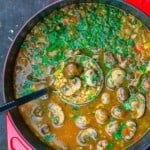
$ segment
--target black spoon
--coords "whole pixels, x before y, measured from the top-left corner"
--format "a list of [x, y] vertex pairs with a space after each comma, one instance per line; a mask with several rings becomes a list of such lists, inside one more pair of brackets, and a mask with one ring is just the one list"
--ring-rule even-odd
[[42, 89], [27, 95], [22, 97], [15, 100], [9, 101], [11, 102], [6, 103], [1, 106], [0, 107], [0, 113], [8, 111], [18, 106], [26, 103], [30, 101], [35, 100], [40, 97], [46, 94], [50, 91], [50, 88], [46, 88]]

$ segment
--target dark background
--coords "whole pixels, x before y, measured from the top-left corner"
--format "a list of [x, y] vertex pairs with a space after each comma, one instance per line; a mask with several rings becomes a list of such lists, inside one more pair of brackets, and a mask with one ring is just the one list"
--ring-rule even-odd
[[[34, 14], [41, 9], [53, 1], [55, 0], [0, 0], [0, 104], [4, 103], [3, 102], [2, 95], [2, 72], [5, 58], [8, 50], [16, 34], [24, 23]], [[6, 139], [5, 125], [5, 121], [4, 114], [0, 114], [0, 150], [7, 150]]]

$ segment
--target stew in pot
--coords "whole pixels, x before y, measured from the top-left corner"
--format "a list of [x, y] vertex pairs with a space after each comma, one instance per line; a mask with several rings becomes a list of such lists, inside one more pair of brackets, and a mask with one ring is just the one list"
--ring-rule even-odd
[[150, 127], [150, 35], [150, 31], [137, 19], [133, 16], [119, 9], [106, 5], [88, 3], [86, 4], [71, 5], [54, 11], [35, 26], [27, 36], [20, 49], [16, 62], [14, 78], [14, 85], [16, 98], [20, 97], [42, 88], [47, 87], [53, 87], [54, 90], [36, 100], [20, 106], [19, 109], [26, 123], [30, 128], [41, 140], [55, 149], [88, 150], [118, 150], [128, 146], [139, 140]]

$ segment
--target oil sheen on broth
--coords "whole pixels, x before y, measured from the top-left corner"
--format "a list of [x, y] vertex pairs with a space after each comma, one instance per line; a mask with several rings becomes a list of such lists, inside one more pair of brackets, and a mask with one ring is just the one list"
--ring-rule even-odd
[[71, 5], [54, 11], [35, 26], [27, 36], [20, 49], [17, 59], [14, 77], [15, 83], [14, 87], [17, 98], [37, 90], [45, 87], [52, 86], [58, 93], [51, 92], [34, 101], [30, 102], [19, 107], [19, 109], [26, 123], [36, 135], [41, 140], [55, 149], [86, 150], [88, 149], [93, 150], [117, 150], [122, 149], [139, 140], [144, 134], [150, 126], [150, 119], [149, 115], [150, 111], [150, 31], [138, 20], [133, 16], [119, 9], [105, 5], [95, 4], [81, 4], [77, 5]]

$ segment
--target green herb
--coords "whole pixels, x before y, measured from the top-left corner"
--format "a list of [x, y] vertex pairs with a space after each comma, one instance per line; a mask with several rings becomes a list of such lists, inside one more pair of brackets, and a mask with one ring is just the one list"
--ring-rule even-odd
[[129, 102], [130, 101], [125, 101], [127, 102], [123, 102], [123, 108], [128, 111], [131, 110], [131, 106]]
[[36, 43], [37, 42], [37, 38], [34, 36], [32, 37], [31, 38], [31, 42]]
[[112, 66], [109, 64], [105, 62], [103, 62], [104, 68], [109, 71], [110, 70], [112, 69]]
[[50, 65], [56, 65], [60, 63], [61, 60], [62, 62], [65, 58], [65, 54], [64, 51], [60, 51], [62, 50], [58, 51], [56, 55], [49, 60]]
[[97, 74], [93, 75], [91, 79], [92, 83], [96, 82], [97, 80], [98, 82], [98, 78], [99, 79]]
[[56, 31], [54, 31], [50, 33], [48, 37], [50, 44], [55, 44], [57, 40], [58, 34]]
[[50, 58], [46, 55], [45, 54], [42, 58], [42, 64], [44, 65], [48, 65], [49, 59]]
[[122, 138], [122, 134], [121, 136], [120, 132], [115, 132], [113, 135], [114, 139], [117, 140], [121, 140]]
[[134, 46], [135, 44], [133, 40], [132, 39], [128, 39], [126, 42], [127, 46]]
[[36, 71], [37, 71], [39, 67], [37, 66], [39, 65], [32, 65], [32, 69]]
[[104, 74], [103, 73], [101, 69], [98, 69], [98, 74], [100, 75]]
[[53, 137], [54, 138], [52, 134], [48, 134], [43, 137], [44, 141], [49, 142], [53, 141]]
[[42, 76], [44, 72], [42, 70], [38, 69], [36, 71], [35, 69], [32, 73], [32, 77], [31, 75], [32, 78], [36, 78], [36, 79], [41, 77]]
[[77, 64], [79, 65], [83, 65], [84, 61], [88, 60], [87, 59], [87, 57], [85, 56], [80, 56], [77, 60]]
[[85, 84], [87, 81], [87, 76], [84, 74], [81, 75], [81, 79]]
[[86, 48], [85, 50], [85, 48], [88, 44], [87, 42], [86, 45], [82, 47], [81, 52], [88, 56], [92, 56], [93, 54], [93, 53], [90, 49]]
[[113, 136], [116, 140], [120, 140], [123, 139], [122, 134], [122, 130], [126, 127], [125, 123], [121, 122], [116, 132], [114, 134], [113, 132]]
[[58, 124], [59, 120], [59, 118], [55, 116], [51, 116], [50, 119], [54, 124]]
[[25, 42], [21, 45], [21, 48], [26, 49], [28, 48], [28, 44], [29, 43]]
[[65, 46], [64, 42], [61, 40], [56, 40], [58, 41], [53, 44], [50, 44], [52, 45], [45, 49], [49, 52], [51, 52], [55, 50], [60, 49]]
[[76, 120], [79, 118], [79, 115], [75, 114], [71, 117], [71, 120], [75, 121]]
[[71, 107], [73, 112], [75, 112], [79, 111], [79, 107], [77, 106], [73, 106]]
[[138, 67], [141, 72], [142, 70], [142, 73], [146, 73], [147, 68], [150, 67], [150, 61]]
[[145, 90], [141, 87], [140, 86], [139, 91], [140, 93], [144, 95], [147, 93], [146, 90]]
[[22, 85], [21, 89], [22, 87], [21, 93], [18, 93], [22, 96], [24, 96], [31, 93], [32, 92], [31, 88], [32, 84], [30, 81], [25, 81]]
[[145, 73], [147, 66], [146, 64], [139, 66], [139, 70], [143, 72], [144, 73]]
[[80, 113], [79, 115], [80, 111], [79, 113], [79, 107], [77, 106], [73, 106], [71, 107], [72, 109], [73, 116], [70, 118], [73, 120], [75, 120], [79, 117]]
[[114, 146], [114, 143], [110, 142], [109, 142], [106, 147], [107, 150], [113, 150]]
[[89, 101], [91, 101], [97, 98], [96, 97], [95, 95], [88, 95], [87, 100]]
[[112, 122], [116, 119], [112, 116], [109, 117], [110, 121], [111, 122]]
[[[112, 51], [114, 53], [123, 54], [121, 55], [126, 56], [131, 55], [133, 49], [134, 41], [130, 39], [126, 40], [124, 39], [118, 34], [120, 30], [121, 26], [121, 19], [120, 17], [122, 13], [121, 11], [110, 8], [97, 6], [93, 5], [90, 10], [88, 9], [85, 13], [87, 14], [83, 17], [79, 17], [77, 24], [63, 25], [62, 21], [62, 17], [67, 15], [63, 12], [60, 12], [56, 11], [53, 15], [48, 17], [44, 19], [44, 23], [47, 25], [43, 30], [48, 36], [48, 38], [50, 45], [46, 50], [49, 51], [53, 51], [59, 49], [65, 48], [70, 49], [80, 49], [85, 55], [90, 56], [93, 54], [93, 50], [99, 48]], [[99, 10], [99, 8], [103, 10], [101, 14], [95, 13], [95, 12]], [[75, 34], [71, 34], [70, 35], [71, 31], [75, 31]], [[76, 12], [75, 10], [75, 14], [79, 15], [77, 10]], [[56, 29], [56, 24], [58, 28], [60, 29]], [[111, 14], [111, 18], [109, 17]]]
[[130, 102], [136, 99], [136, 94], [134, 93], [132, 93], [128, 99], [129, 101]]

